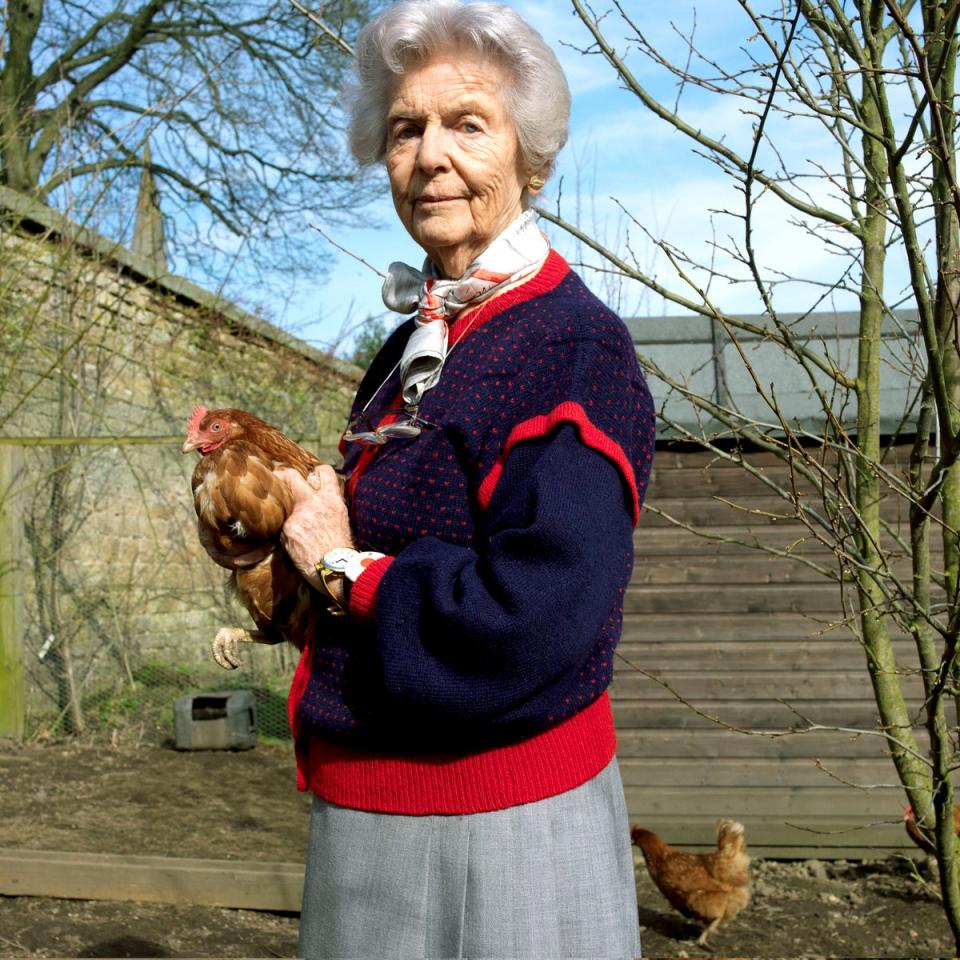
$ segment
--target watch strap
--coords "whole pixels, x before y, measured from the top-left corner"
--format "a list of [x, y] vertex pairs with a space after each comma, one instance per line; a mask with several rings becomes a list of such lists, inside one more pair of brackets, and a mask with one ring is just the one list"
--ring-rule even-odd
[[351, 584], [357, 580], [368, 566], [378, 560], [383, 558], [385, 554], [373, 551], [357, 551], [353, 556], [348, 559], [346, 566], [344, 570], [344, 575]]

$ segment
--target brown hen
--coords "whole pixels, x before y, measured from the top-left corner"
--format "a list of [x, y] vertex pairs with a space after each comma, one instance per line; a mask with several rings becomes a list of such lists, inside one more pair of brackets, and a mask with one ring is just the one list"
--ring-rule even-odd
[[268, 423], [249, 413], [235, 409], [208, 410], [198, 405], [190, 416], [182, 452], [199, 451], [201, 458], [194, 471], [191, 482], [201, 541], [215, 562], [231, 570], [230, 581], [257, 626], [256, 632], [240, 628], [222, 628], [213, 641], [214, 659], [227, 670], [239, 666], [238, 642], [278, 643], [287, 640], [300, 650], [327, 608], [329, 601], [312, 589], [297, 570], [279, 542], [283, 524], [293, 505], [287, 486], [273, 473], [282, 466], [294, 469], [306, 478], [321, 461]]
[[636, 827], [631, 831], [632, 840], [642, 851], [651, 879], [672, 906], [686, 917], [707, 924], [697, 943], [704, 945], [709, 935], [722, 923], [731, 919], [748, 904], [750, 897], [751, 872], [743, 825], [723, 818], [717, 822], [717, 851], [705, 854], [682, 852], [671, 847], [653, 832]]

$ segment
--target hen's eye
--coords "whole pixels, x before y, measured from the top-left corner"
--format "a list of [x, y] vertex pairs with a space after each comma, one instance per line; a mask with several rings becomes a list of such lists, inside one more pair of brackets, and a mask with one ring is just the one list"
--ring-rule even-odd
[[222, 428], [222, 424], [218, 421], [211, 424], [211, 430], [218, 433]]

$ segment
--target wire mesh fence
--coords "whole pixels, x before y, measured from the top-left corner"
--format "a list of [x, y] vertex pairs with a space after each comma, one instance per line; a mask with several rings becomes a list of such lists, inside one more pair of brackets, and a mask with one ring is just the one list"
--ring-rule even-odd
[[229, 673], [213, 663], [209, 646], [220, 626], [252, 626], [247, 613], [226, 588], [229, 573], [213, 564], [199, 545], [189, 480], [197, 455], [180, 453], [185, 422], [194, 405], [241, 407], [255, 412], [328, 461], [336, 458], [335, 440], [355, 384], [355, 371], [182, 281], [149, 279], [126, 251], [111, 248], [100, 238], [69, 236], [55, 224], [20, 218], [0, 230], [0, 703], [0, 729], [16, 711], [25, 737], [80, 736], [159, 742], [172, 736], [173, 700], [186, 693], [246, 688], [255, 692], [261, 736], [287, 737], [285, 700], [297, 653], [291, 648], [244, 645], [242, 667]]
[[19, 616], [26, 737], [71, 735], [154, 742], [171, 738], [173, 701], [181, 695], [243, 688], [255, 691], [260, 735], [279, 739], [287, 736], [285, 696], [295, 665], [296, 651], [282, 647], [245, 646], [241, 668], [227, 672], [213, 662], [209, 645], [220, 626], [249, 626], [249, 616], [227, 589], [228, 574], [198, 553], [189, 485], [189, 463], [179, 464], [177, 447], [28, 446], [3, 446], [16, 491], [7, 500], [20, 508], [6, 510], [8, 542], [19, 556]]

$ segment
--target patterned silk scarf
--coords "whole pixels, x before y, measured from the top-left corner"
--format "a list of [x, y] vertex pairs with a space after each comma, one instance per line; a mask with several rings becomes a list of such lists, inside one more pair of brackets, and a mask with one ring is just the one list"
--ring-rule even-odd
[[549, 243], [537, 227], [530, 210], [515, 219], [467, 268], [463, 275], [456, 279], [439, 278], [429, 257], [421, 271], [400, 262], [391, 263], [383, 288], [383, 301], [389, 309], [406, 314], [417, 309], [416, 321], [400, 362], [404, 402], [409, 405], [418, 405], [424, 393], [438, 384], [447, 352], [448, 321], [469, 305], [475, 305], [507, 286], [538, 270], [549, 254]]

